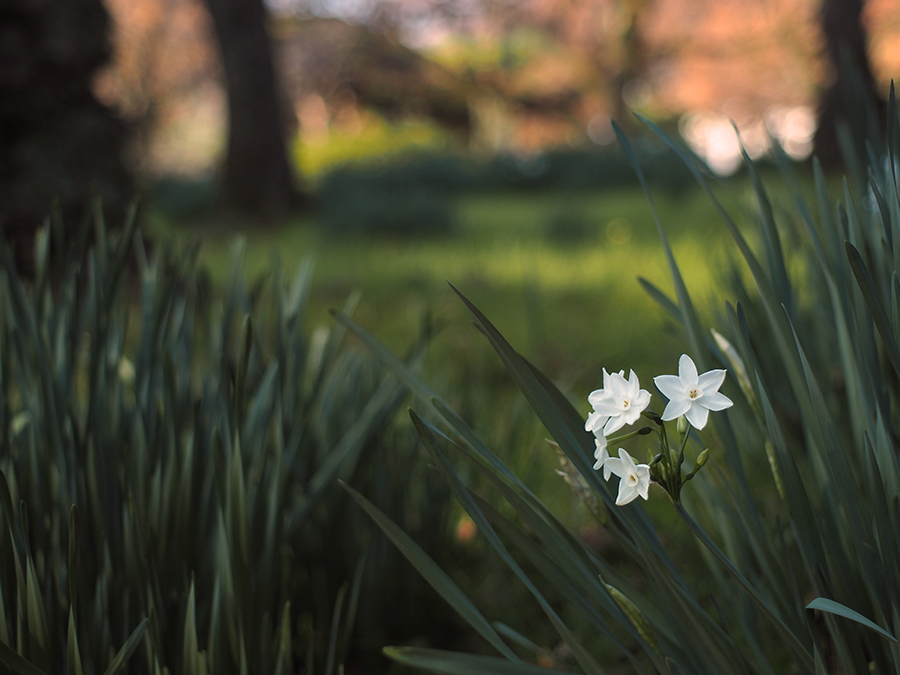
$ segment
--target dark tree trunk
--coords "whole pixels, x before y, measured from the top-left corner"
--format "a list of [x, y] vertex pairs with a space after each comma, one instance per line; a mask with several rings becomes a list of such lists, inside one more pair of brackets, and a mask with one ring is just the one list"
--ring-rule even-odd
[[31, 249], [34, 232], [46, 219], [55, 203], [67, 236], [77, 232], [95, 197], [101, 197], [109, 226], [120, 225], [128, 200], [132, 198], [133, 183], [123, 159], [128, 130], [118, 119], [92, 96], [91, 81], [96, 71], [108, 61], [111, 51], [108, 35], [109, 17], [100, 0], [4, 0], [0, 5], [0, 231], [15, 248], [19, 269], [27, 274], [32, 264]]
[[206, 0], [217, 34], [228, 91], [229, 133], [222, 188], [221, 204], [224, 209], [244, 215], [270, 221], [282, 218], [299, 205], [299, 197], [293, 173], [288, 162], [282, 111], [270, 40], [266, 27], [267, 14], [262, 0]]
[[852, 136], [853, 150], [857, 153], [864, 153], [866, 140], [878, 144], [883, 123], [884, 101], [878, 94], [867, 53], [866, 39], [861, 20], [863, 0], [822, 0], [820, 19], [827, 55], [833, 76], [819, 103], [818, 126], [814, 141], [814, 152], [824, 166], [834, 168], [841, 166], [843, 156], [837, 133], [837, 124], [845, 124]]

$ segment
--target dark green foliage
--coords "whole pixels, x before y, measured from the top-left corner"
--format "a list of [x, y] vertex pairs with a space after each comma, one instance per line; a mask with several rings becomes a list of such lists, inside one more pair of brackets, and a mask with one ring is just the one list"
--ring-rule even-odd
[[201, 217], [212, 213], [216, 197], [217, 186], [211, 176], [197, 179], [177, 178], [162, 178], [153, 187], [150, 198], [154, 206], [171, 218], [183, 221]]
[[[558, 150], [527, 159], [510, 156], [500, 156], [489, 162], [481, 162], [456, 155], [419, 155], [396, 162], [380, 162], [339, 168], [326, 175], [318, 192], [320, 225], [328, 236], [366, 234], [410, 237], [452, 234], [456, 226], [452, 198], [463, 194], [544, 190], [582, 191], [611, 189], [634, 185], [636, 181], [624, 153], [618, 150]], [[675, 193], [689, 184], [690, 175], [675, 165], [676, 155], [658, 145], [641, 144], [639, 152], [655, 185]]]
[[[94, 249], [78, 248], [55, 268], [52, 281], [47, 232], [38, 233], [35, 283], [26, 285], [8, 264], [10, 252], [0, 241], [0, 479], [0, 662], [17, 670], [23, 657], [43, 672], [113, 672], [154, 673], [166, 668], [175, 673], [292, 673], [306, 662], [309, 672], [334, 673], [344, 660], [370, 665], [382, 641], [415, 630], [429, 604], [403, 574], [402, 560], [336, 486], [338, 477], [368, 493], [383, 511], [418, 533], [433, 556], [446, 549], [447, 491], [417, 463], [415, 436], [390, 424], [406, 390], [371, 358], [343, 345], [344, 328], [309, 327], [306, 316], [312, 269], [307, 261], [288, 285], [276, 265], [271, 276], [248, 287], [241, 278], [241, 247], [236, 247], [231, 285], [220, 293], [194, 265], [196, 248], [174, 256], [159, 251], [149, 257], [131, 228], [113, 242], [99, 221]], [[125, 270], [132, 242], [137, 253], [138, 271]]]
[[414, 174], [387, 170], [383, 171], [373, 170], [366, 172], [345, 168], [332, 172], [319, 190], [319, 224], [326, 236], [337, 237], [367, 234], [378, 236], [423, 237], [450, 234], [456, 225], [451, 201], [447, 192], [419, 182]]
[[596, 234], [597, 224], [593, 221], [583, 212], [575, 208], [560, 208], [549, 217], [545, 225], [545, 236], [549, 241], [561, 244], [577, 244], [582, 243]]
[[[578, 673], [603, 673], [608, 665], [597, 656], [613, 648], [626, 672], [749, 675], [897, 672], [900, 629], [900, 574], [898, 568], [900, 517], [900, 346], [900, 190], [897, 179], [897, 116], [892, 92], [885, 150], [870, 150], [852, 185], [834, 195], [815, 164], [815, 194], [800, 191], [791, 166], [781, 158], [781, 176], [792, 198], [788, 205], [774, 205], [748, 156], [744, 158], [758, 204], [755, 227], [738, 227], [689, 153], [654, 124], [644, 121], [671, 147], [713, 202], [746, 267], [734, 272], [730, 296], [720, 306], [719, 332], [709, 332], [696, 308], [668, 239], [634, 148], [616, 128], [650, 202], [674, 284], [674, 298], [644, 280], [643, 285], [685, 329], [685, 349], [701, 372], [721, 366], [729, 369], [725, 387], [735, 406], [712, 417], [716, 437], [701, 435], [688, 444], [692, 465], [703, 469], [670, 504], [678, 529], [697, 538], [700, 555], [674, 556], [668, 543], [673, 524], [655, 524], [638, 501], [620, 508], [609, 486], [592, 467], [593, 437], [584, 430], [584, 416], [554, 384], [523, 358], [469, 300], [458, 294], [560, 450], [566, 480], [625, 560], [617, 564], [565, 526], [452, 409], [361, 328], [343, 320], [417, 395], [430, 420], [411, 412], [413, 423], [434, 462], [487, 543], [525, 585], [566, 647], [564, 666]], [[516, 638], [517, 627], [499, 633], [510, 642], [496, 644], [489, 620], [444, 588], [442, 592], [507, 660], [428, 650], [388, 649], [390, 656], [405, 664], [439, 673], [535, 672], [504, 652], [515, 645], [519, 656], [532, 661], [553, 646]], [[474, 492], [466, 473], [474, 469], [492, 483], [492, 492], [508, 502], [500, 509]], [[439, 588], [442, 584], [429, 561], [394, 534], [405, 555]], [[657, 451], [639, 437], [627, 440], [645, 458]], [[385, 530], [391, 527], [360, 497], [356, 498]], [[661, 489], [650, 488], [650, 500], [667, 498]], [[524, 570], [521, 559], [531, 562], [533, 575]], [[649, 412], [665, 405], [654, 398]]]

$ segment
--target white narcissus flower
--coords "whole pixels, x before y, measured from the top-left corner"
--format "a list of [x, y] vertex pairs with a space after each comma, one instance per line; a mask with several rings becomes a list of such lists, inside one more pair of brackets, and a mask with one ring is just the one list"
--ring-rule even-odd
[[[624, 377], [624, 371], [607, 375], [604, 370], [604, 389], [592, 393], [593, 399], [589, 395], [589, 400], [594, 408], [594, 412], [589, 416], [586, 428], [590, 425], [595, 434], [600, 436], [595, 429], [602, 424], [602, 433], [607, 436], [627, 425], [634, 424], [639, 418], [643, 410], [648, 406], [650, 399], [650, 393], [640, 388], [638, 377], [632, 369], [627, 382]], [[598, 396], [593, 395], [603, 391]]]
[[609, 458], [604, 465], [604, 470], [615, 474], [620, 477], [619, 489], [616, 504], [620, 506], [631, 503], [638, 495], [647, 501], [650, 481], [650, 469], [648, 464], [635, 464], [634, 460], [623, 448], [619, 448], [619, 458]]
[[[610, 386], [610, 375], [604, 367], [603, 372], [603, 388], [593, 391], [589, 394], [588, 399], [594, 410], [589, 416], [585, 424], [585, 430], [592, 432], [598, 437], [604, 434], [602, 430], [610, 417], [597, 412], [597, 406], [603, 401], [611, 397]], [[624, 377], [624, 369], [618, 374]]]
[[695, 364], [688, 355], [684, 354], [679, 359], [679, 375], [662, 375], [654, 378], [654, 383], [661, 393], [669, 399], [661, 419], [666, 422], [684, 415], [694, 428], [703, 429], [707, 422], [709, 411], [720, 411], [732, 406], [733, 402], [718, 391], [724, 380], [726, 373], [725, 369], [714, 369], [699, 376]]
[[593, 467], [594, 470], [604, 469], [604, 478], [608, 480], [610, 473], [609, 469], [605, 466], [607, 461], [609, 460], [609, 455], [607, 447], [607, 438], [602, 434], [595, 437], [595, 448], [594, 457], [596, 461]]

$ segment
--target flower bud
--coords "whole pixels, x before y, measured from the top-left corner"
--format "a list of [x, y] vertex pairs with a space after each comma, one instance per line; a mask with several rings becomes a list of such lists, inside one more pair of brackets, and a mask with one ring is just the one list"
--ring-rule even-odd
[[708, 457], [708, 447], [702, 451], [698, 457], [694, 467], [691, 471], [685, 478], [683, 484], [692, 479], [697, 472], [707, 463]]
[[686, 418], [683, 414], [682, 416], [677, 417], [676, 428], [679, 434], [683, 435], [687, 431], [688, 427], [688, 423]]

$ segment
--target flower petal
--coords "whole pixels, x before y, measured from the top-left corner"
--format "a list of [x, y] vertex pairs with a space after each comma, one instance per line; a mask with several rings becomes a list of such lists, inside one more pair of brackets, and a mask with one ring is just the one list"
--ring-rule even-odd
[[648, 500], [649, 494], [650, 477], [649, 470], [649, 465], [642, 465], [644, 464], [638, 466], [639, 476], [639, 482], [636, 488], [637, 492], [644, 500]]
[[640, 387], [639, 379], [635, 372], [632, 369], [629, 376], [627, 393], [631, 399], [637, 397]]
[[628, 504], [638, 496], [638, 491], [633, 487], [628, 485], [625, 480], [621, 480], [619, 484], [619, 488], [616, 505], [620, 506]]
[[604, 416], [613, 417], [621, 414], [622, 410], [621, 403], [622, 399], [619, 398], [615, 399], [610, 398], [599, 402], [595, 408], [595, 412]]
[[667, 398], [671, 400], [677, 399], [686, 398], [686, 388], [679, 377], [675, 375], [661, 375], [654, 378], [654, 383], [658, 390]]
[[588, 396], [588, 400], [592, 407], [596, 408], [598, 403], [611, 395], [604, 389], [599, 389], [591, 392]]
[[599, 431], [607, 423], [609, 415], [604, 415], [597, 411], [593, 411], [588, 417], [585, 423], [585, 431], [595, 432]]
[[692, 359], [687, 354], [683, 354], [679, 360], [679, 377], [684, 385], [696, 384], [698, 381], [698, 371]]
[[706, 408], [699, 405], [692, 405], [688, 411], [686, 411], [685, 416], [690, 424], [696, 429], [701, 430], [705, 427], [708, 419], [709, 410]]
[[604, 471], [604, 479], [608, 480], [610, 475], [613, 474], [623, 478], [626, 474], [626, 470], [623, 466], [622, 460], [618, 458], [610, 457], [605, 463], [603, 467]]
[[594, 457], [604, 462], [609, 458], [609, 454], [607, 448], [607, 442], [605, 436], [600, 437], [595, 439], [595, 446]]
[[685, 398], [684, 399], [678, 400], [674, 399], [669, 401], [662, 415], [661, 419], [664, 421], [668, 421], [676, 419], [687, 412], [692, 407], [692, 403], [689, 399]]
[[604, 435], [609, 436], [623, 427], [626, 423], [626, 421], [622, 415], [610, 417], [603, 430]]
[[714, 392], [710, 394], [704, 393], [704, 396], [700, 399], [698, 399], [698, 403], [704, 407], [712, 411], [719, 411], [730, 407], [734, 404], [729, 398], [719, 392]]
[[612, 397], [617, 399], [626, 395], [628, 390], [628, 383], [621, 372], [619, 373], [613, 373], [609, 375], [609, 382], [605, 389]]
[[724, 381], [727, 371], [723, 369], [714, 369], [699, 376], [699, 386], [704, 392], [704, 394], [708, 394], [717, 391]]
[[639, 413], [643, 411], [649, 404], [651, 398], [651, 394], [647, 390], [641, 389], [636, 397], [632, 403], [632, 409], [637, 409]]
[[627, 451], [623, 448], [618, 448], [618, 455], [623, 464], [630, 472], [635, 473], [637, 472], [636, 466], [634, 460]]

